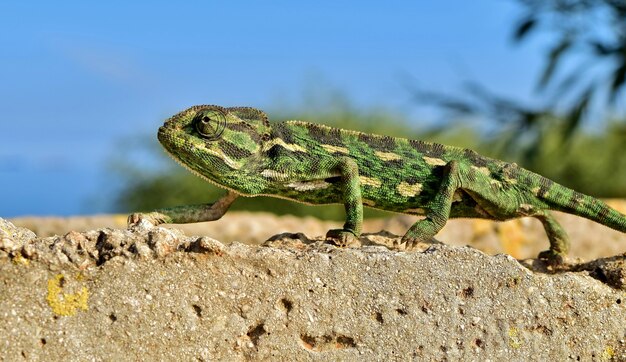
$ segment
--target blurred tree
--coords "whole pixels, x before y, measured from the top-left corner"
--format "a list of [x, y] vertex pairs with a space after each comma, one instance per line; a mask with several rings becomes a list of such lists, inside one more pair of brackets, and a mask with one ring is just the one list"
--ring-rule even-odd
[[463, 86], [464, 96], [457, 96], [430, 92], [419, 89], [412, 90], [418, 103], [434, 105], [451, 112], [454, 119], [466, 121], [467, 117], [476, 117], [488, 121], [486, 141], [493, 142], [494, 148], [491, 154], [516, 159], [527, 167], [537, 164], [548, 139], [563, 152], [572, 144], [574, 134], [586, 119], [600, 130], [611, 111], [616, 111], [617, 101], [623, 94], [626, 78], [626, 0], [516, 0], [523, 6], [523, 14], [514, 28], [513, 37], [517, 43], [527, 39], [533, 34], [542, 32], [550, 42], [544, 67], [538, 79], [537, 89], [542, 96], [543, 104], [532, 106], [519, 101], [494, 94], [478, 83], [471, 82]]
[[[553, 102], [552, 107], [562, 106], [567, 112], [567, 134], [571, 134], [585, 118], [592, 117], [598, 119], [606, 117], [605, 109], [615, 105], [618, 98], [622, 94], [626, 79], [626, 1], [622, 0], [517, 0], [525, 8], [524, 13], [514, 30], [514, 40], [519, 42], [538, 32], [548, 32], [551, 36], [551, 42], [544, 67], [538, 82], [538, 89], [551, 95]], [[590, 112], [593, 105], [598, 105], [598, 108]]]

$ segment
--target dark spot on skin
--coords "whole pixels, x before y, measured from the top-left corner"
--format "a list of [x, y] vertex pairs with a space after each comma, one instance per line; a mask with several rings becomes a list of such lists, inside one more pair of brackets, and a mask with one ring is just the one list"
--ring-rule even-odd
[[361, 172], [362, 173], [366, 171], [372, 171], [376, 169], [377, 167], [378, 166], [376, 161], [369, 159], [365, 159], [361, 160], [363, 166]]
[[476, 152], [470, 149], [465, 149], [464, 151], [464, 155], [472, 164], [473, 165], [477, 167], [485, 167], [489, 165], [489, 160]]
[[402, 169], [404, 166], [404, 161], [401, 159], [395, 159], [391, 160], [383, 161], [386, 167], [394, 168], [398, 169]]
[[260, 143], [261, 139], [261, 137], [258, 133], [256, 129], [251, 125], [246, 123], [229, 123], [228, 128], [231, 130], [238, 132], [244, 133], [250, 136], [255, 143]]
[[341, 181], [341, 177], [339, 176], [335, 176], [327, 178], [323, 181], [333, 184], [337, 183]]
[[419, 140], [409, 140], [409, 145], [410, 143], [411, 147], [422, 153], [426, 154], [430, 151], [432, 144]]
[[268, 159], [273, 160], [279, 159], [282, 153], [286, 151], [283, 146], [278, 145], [274, 145], [268, 150], [266, 152]]
[[395, 151], [396, 146], [396, 142], [395, 139], [389, 136], [383, 136], [379, 138], [380, 145], [381, 149], [380, 150], [384, 152], [391, 152]]
[[358, 136], [358, 140], [376, 149], [379, 149], [380, 143], [377, 137], [373, 135], [364, 133], [360, 133]]
[[385, 152], [394, 152], [396, 147], [396, 143], [394, 138], [387, 136], [367, 134], [365, 133], [359, 133], [357, 137], [359, 141], [364, 143], [373, 149], [378, 151]]
[[339, 130], [334, 128], [325, 127], [315, 124], [310, 124], [308, 128], [309, 135], [316, 140], [321, 144], [326, 144], [336, 146], [345, 146]]
[[431, 150], [429, 153], [429, 157], [439, 158], [444, 156], [446, 151], [445, 146], [441, 145], [443, 144], [434, 143], [432, 146]]
[[583, 200], [584, 196], [581, 193], [577, 192], [573, 192], [568, 203], [568, 207], [571, 208], [575, 208], [581, 204], [579, 203]]
[[278, 123], [273, 126], [272, 135], [271, 139], [272, 138], [277, 138], [282, 139], [285, 143], [290, 144], [298, 143], [294, 136], [293, 132], [291, 130], [287, 129], [283, 123]]
[[610, 211], [610, 210], [608, 207], [604, 206], [602, 206], [602, 208], [598, 214], [598, 218], [601, 220], [606, 220]]
[[513, 164], [507, 163], [502, 168], [502, 172], [505, 177], [509, 179], [518, 179], [520, 174], [520, 169], [514, 162]]
[[228, 156], [235, 159], [240, 159], [249, 157], [253, 154], [251, 152], [236, 145], [230, 142], [223, 140], [219, 140], [219, 148]]
[[411, 176], [409, 176], [405, 178], [404, 181], [409, 184], [415, 184], [419, 182], [419, 179], [417, 177]]
[[416, 150], [424, 155], [424, 156], [432, 158], [441, 158], [445, 156], [446, 150], [446, 146], [436, 143], [431, 143], [419, 140], [409, 140], [409, 144]]
[[540, 199], [541, 198], [545, 197], [552, 186], [553, 186], [554, 182], [544, 177], [540, 177], [540, 182], [539, 189], [537, 195]]

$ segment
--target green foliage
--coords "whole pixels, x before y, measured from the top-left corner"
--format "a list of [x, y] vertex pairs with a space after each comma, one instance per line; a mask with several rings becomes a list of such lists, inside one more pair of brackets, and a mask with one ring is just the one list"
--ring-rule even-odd
[[536, 33], [541, 32], [548, 35], [550, 42], [543, 70], [538, 80], [538, 89], [552, 97], [552, 103], [548, 107], [553, 108], [558, 105], [565, 109], [566, 135], [570, 135], [584, 119], [604, 117], [605, 109], [592, 109], [594, 105], [603, 108], [614, 105], [626, 83], [626, 2], [622, 0], [517, 0], [524, 7], [524, 14], [514, 29], [514, 41], [526, 40]]
[[524, 165], [528, 168], [560, 183], [584, 193], [600, 197], [626, 197], [626, 159], [624, 152], [624, 145], [626, 145], [626, 126], [624, 122], [612, 121], [604, 132], [600, 133], [591, 132], [579, 133], [574, 137], [566, 151], [561, 147], [559, 138], [563, 137], [562, 129], [567, 127], [567, 120], [562, 119], [557, 124], [545, 129], [541, 142], [537, 147], [538, 153], [533, 162]]

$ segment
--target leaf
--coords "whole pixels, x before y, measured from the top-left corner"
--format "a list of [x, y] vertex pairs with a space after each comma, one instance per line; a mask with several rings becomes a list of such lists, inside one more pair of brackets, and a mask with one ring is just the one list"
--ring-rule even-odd
[[572, 136], [574, 132], [578, 127], [584, 115], [588, 108], [593, 92], [594, 87], [592, 84], [581, 96], [576, 104], [569, 113], [566, 120], [565, 131], [564, 133], [566, 141], [570, 141]]
[[589, 41], [589, 44], [593, 49], [597, 56], [606, 56], [612, 54], [614, 54], [616, 50], [615, 47], [610, 46], [607, 44], [597, 40], [592, 40], [594, 41]]
[[431, 92], [426, 92], [416, 91], [413, 96], [421, 103], [425, 103], [434, 104], [444, 109], [461, 114], [473, 114], [478, 113], [477, 107], [470, 102], [458, 98]]
[[539, 88], [544, 88], [551, 80], [555, 70], [559, 63], [563, 54], [571, 47], [573, 43], [569, 37], [565, 35], [557, 45], [552, 48], [548, 56], [548, 62], [541, 76], [539, 84]]
[[513, 36], [514, 41], [518, 42], [527, 36], [530, 32], [538, 23], [537, 19], [533, 15], [528, 15], [519, 23], [515, 29]]
[[626, 79], [626, 59], [621, 57], [621, 64], [617, 67], [613, 73], [613, 79], [610, 90], [609, 97], [611, 103], [615, 103], [616, 98], [619, 92], [621, 87], [623, 86]]

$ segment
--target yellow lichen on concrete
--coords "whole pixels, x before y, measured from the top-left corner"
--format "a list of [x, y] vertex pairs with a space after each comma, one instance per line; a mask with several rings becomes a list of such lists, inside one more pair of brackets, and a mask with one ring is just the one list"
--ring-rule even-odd
[[602, 360], [613, 360], [613, 359], [615, 356], [615, 351], [611, 346], [607, 346], [603, 352], [601, 356]]
[[15, 255], [12, 259], [12, 262], [16, 265], [28, 266], [30, 265], [30, 261], [22, 256], [22, 255], [18, 253], [19, 254]]
[[522, 343], [519, 337], [519, 332], [517, 328], [513, 327], [510, 327], [508, 331], [509, 339], [509, 343], [512, 348], [517, 349], [521, 347]]
[[80, 291], [73, 293], [64, 293], [63, 290], [64, 277], [62, 274], [58, 274], [53, 278], [48, 281], [48, 292], [46, 300], [54, 313], [58, 315], [67, 316], [76, 315], [77, 309], [88, 310], [88, 301], [89, 293], [87, 288], [83, 286]]

